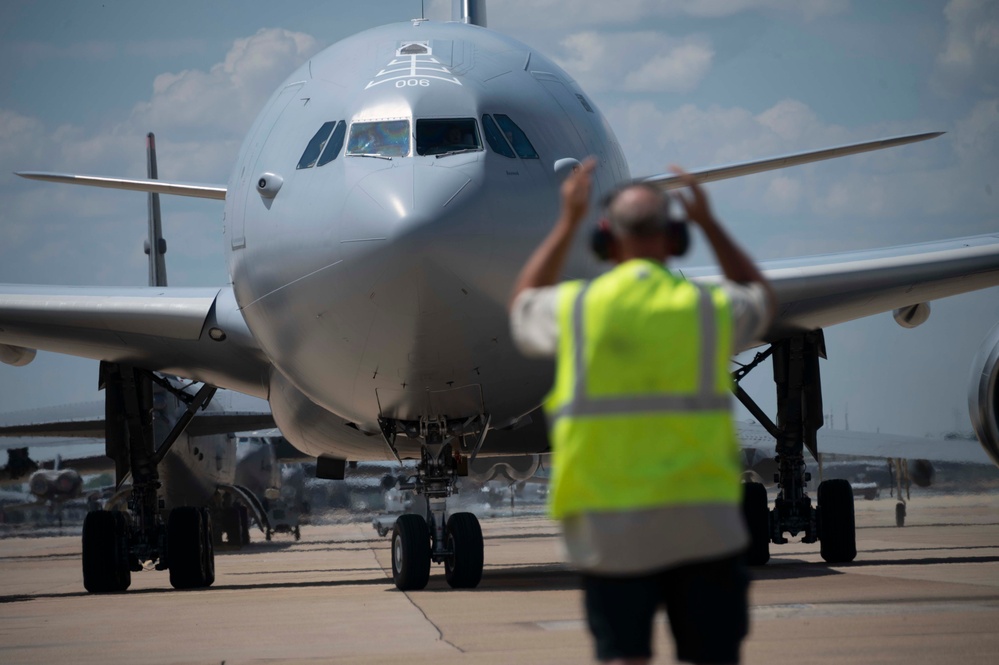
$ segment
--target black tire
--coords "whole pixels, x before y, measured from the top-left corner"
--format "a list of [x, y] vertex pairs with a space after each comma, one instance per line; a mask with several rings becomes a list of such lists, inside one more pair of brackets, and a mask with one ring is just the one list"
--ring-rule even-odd
[[762, 483], [752, 482], [745, 482], [743, 486], [743, 501], [742, 508], [745, 521], [750, 538], [750, 542], [746, 552], [746, 560], [749, 565], [756, 566], [763, 566], [769, 561], [770, 555], [769, 549], [770, 539], [770, 515], [766, 488]]
[[178, 507], [171, 511], [168, 519], [167, 540], [167, 557], [171, 585], [177, 589], [201, 588], [208, 585], [209, 573], [206, 569], [206, 544], [212, 541], [206, 529], [204, 514], [200, 509], [193, 507]]
[[841, 479], [823, 481], [818, 488], [818, 535], [820, 542], [820, 553], [823, 559], [830, 563], [845, 563], [853, 561], [857, 554], [856, 543], [853, 490], [848, 480]]
[[423, 589], [428, 584], [431, 559], [429, 530], [426, 521], [422, 516], [414, 514], [403, 514], [396, 520], [392, 538], [392, 563], [393, 579], [397, 588], [402, 591]]
[[906, 513], [906, 503], [898, 502], [895, 507], [895, 511], [896, 527], [904, 527], [905, 523]]
[[127, 521], [124, 514], [119, 511], [94, 511], [86, 514], [82, 535], [82, 562], [84, 586], [90, 593], [108, 593], [125, 591], [131, 584], [131, 571], [129, 567]]
[[453, 514], [448, 520], [446, 528], [446, 546], [453, 554], [445, 559], [445, 575], [447, 583], [453, 588], [476, 588], [481, 581], [484, 562], [484, 543], [480, 525], [475, 515], [467, 512]]

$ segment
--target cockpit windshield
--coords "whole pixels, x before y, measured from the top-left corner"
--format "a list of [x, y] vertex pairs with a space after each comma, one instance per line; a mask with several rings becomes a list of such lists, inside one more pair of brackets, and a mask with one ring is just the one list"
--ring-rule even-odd
[[416, 151], [418, 155], [433, 155], [442, 156], [461, 152], [478, 151], [482, 149], [481, 142], [474, 117], [460, 119], [420, 119], [416, 121]]
[[410, 125], [408, 120], [393, 120], [389, 121], [356, 122], [351, 125], [346, 155], [351, 156], [368, 156], [389, 158], [407, 156], [410, 151]]

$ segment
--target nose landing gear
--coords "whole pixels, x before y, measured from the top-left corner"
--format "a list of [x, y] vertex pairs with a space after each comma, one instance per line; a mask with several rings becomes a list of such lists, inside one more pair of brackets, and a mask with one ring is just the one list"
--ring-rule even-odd
[[[397, 519], [392, 532], [392, 565], [393, 579], [397, 588], [404, 591], [424, 589], [429, 580], [431, 562], [445, 565], [445, 580], [453, 588], [475, 588], [481, 580], [484, 563], [484, 542], [481, 527], [475, 515], [468, 512], [460, 512], [447, 515], [447, 498], [457, 491], [457, 478], [465, 460], [444, 437], [450, 436], [445, 419], [421, 420], [420, 427], [423, 442], [420, 461], [414, 482], [400, 485], [401, 489], [412, 490], [426, 499], [426, 516], [406, 513]], [[386, 440], [394, 451], [395, 428], [387, 422], [382, 424]]]

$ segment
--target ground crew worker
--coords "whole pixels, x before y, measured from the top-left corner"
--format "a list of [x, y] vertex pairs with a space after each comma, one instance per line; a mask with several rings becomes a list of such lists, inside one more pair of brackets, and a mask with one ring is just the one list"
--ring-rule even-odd
[[646, 184], [619, 187], [605, 203], [608, 253], [615, 267], [592, 281], [558, 282], [574, 233], [588, 212], [594, 162], [591, 157], [562, 184], [560, 216], [551, 232], [528, 260], [516, 283], [510, 307], [513, 338], [525, 355], [556, 357], [556, 380], [545, 404], [553, 450], [550, 513], [562, 522], [569, 560], [581, 570], [588, 622], [601, 662], [644, 663], [651, 659], [652, 621], [658, 606], [665, 605], [680, 661], [700, 663], [736, 663], [748, 625], [747, 599], [748, 577], [742, 555], [748, 539], [741, 512], [740, 464], [733, 420], [728, 365], [733, 349], [761, 336], [772, 318], [774, 298], [764, 276], [714, 219], [705, 193], [692, 177], [675, 168], [689, 191], [678, 197], [690, 221], [700, 227], [715, 253], [725, 278], [719, 286], [696, 285], [673, 274], [663, 265], [679, 243], [661, 192]]

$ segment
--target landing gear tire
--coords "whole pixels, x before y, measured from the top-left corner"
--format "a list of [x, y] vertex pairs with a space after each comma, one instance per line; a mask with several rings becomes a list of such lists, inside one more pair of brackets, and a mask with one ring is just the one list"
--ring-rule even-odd
[[168, 565], [171, 585], [177, 589], [200, 588], [210, 586], [214, 581], [214, 553], [212, 543], [210, 519], [207, 512], [194, 507], [179, 507], [172, 510], [168, 520], [167, 537]]
[[475, 515], [471, 513], [454, 513], [448, 520], [446, 528], [446, 548], [453, 553], [445, 559], [445, 578], [451, 588], [475, 588], [481, 580], [484, 562], [484, 550], [483, 537], [480, 525]]
[[846, 563], [854, 560], [856, 556], [856, 542], [853, 491], [849, 481], [841, 479], [823, 481], [818, 488], [818, 513], [817, 517], [818, 535], [820, 542], [820, 554], [825, 561], [831, 563]]
[[897, 527], [904, 527], [905, 523], [906, 513], [906, 504], [901, 502], [896, 504], [895, 511], [895, 518]]
[[108, 593], [125, 591], [130, 585], [131, 573], [129, 565], [127, 525], [126, 516], [119, 511], [95, 511], [87, 514], [84, 522], [82, 536], [82, 561], [84, 585], [90, 593]]
[[429, 579], [431, 559], [429, 532], [427, 522], [422, 516], [414, 514], [404, 514], [398, 518], [393, 529], [392, 544], [392, 569], [394, 583], [400, 591], [425, 589]]
[[750, 538], [750, 542], [746, 552], [747, 563], [752, 566], [761, 566], [766, 564], [770, 558], [769, 546], [770, 540], [769, 506], [766, 488], [762, 483], [748, 482], [743, 484], [743, 512]]

